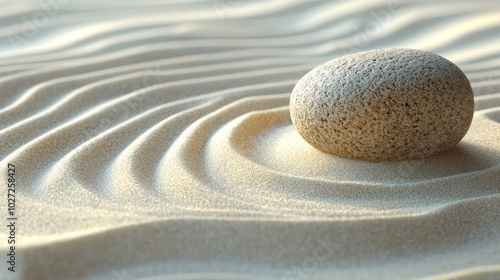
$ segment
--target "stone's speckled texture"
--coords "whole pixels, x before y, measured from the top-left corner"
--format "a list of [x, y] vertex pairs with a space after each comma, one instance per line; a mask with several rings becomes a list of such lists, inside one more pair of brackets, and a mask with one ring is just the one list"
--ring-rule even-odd
[[292, 92], [290, 103], [291, 118], [300, 135], [313, 146], [321, 150], [341, 157], [373, 161], [418, 159], [438, 154], [451, 148], [461, 140], [466, 133], [472, 120], [474, 107], [473, 95], [470, 83], [464, 73], [454, 64], [441, 56], [428, 52], [409, 49], [381, 49], [341, 57], [325, 63], [313, 69], [298, 81]]

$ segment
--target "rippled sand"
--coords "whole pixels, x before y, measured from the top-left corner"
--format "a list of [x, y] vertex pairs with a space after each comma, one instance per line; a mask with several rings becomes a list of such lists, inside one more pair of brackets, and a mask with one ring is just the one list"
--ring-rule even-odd
[[[0, 18], [0, 151], [2, 182], [7, 182], [7, 163], [16, 165], [17, 257], [16, 274], [6, 270], [7, 228], [0, 229], [0, 279], [244, 279], [417, 279], [494, 279], [500, 276], [500, 8], [498, 1], [369, 1], [359, 2], [315, 1], [144, 1], [130, 2], [61, 0], [51, 15], [37, 2], [2, 3]], [[347, 53], [386, 47], [408, 47], [436, 52], [458, 64], [470, 79], [475, 93], [476, 111], [469, 132], [454, 149], [444, 154], [419, 161], [370, 163], [339, 158], [315, 150], [298, 135], [291, 122], [288, 109], [289, 95], [296, 81], [316, 65]], [[48, 14], [46, 23], [34, 32], [23, 34], [25, 20], [33, 23], [38, 11]], [[2, 199], [2, 218], [6, 224], [6, 199]]]

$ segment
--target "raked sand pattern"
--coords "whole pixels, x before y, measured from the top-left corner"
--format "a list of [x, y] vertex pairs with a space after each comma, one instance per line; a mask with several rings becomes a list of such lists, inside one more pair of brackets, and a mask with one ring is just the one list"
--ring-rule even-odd
[[[368, 279], [495, 279], [500, 277], [500, 6], [497, 0], [455, 1], [224, 1], [62, 1], [28, 2], [13, 1], [0, 4], [0, 151], [2, 186], [6, 186], [8, 163], [16, 165], [16, 273], [7, 271], [7, 187], [2, 187], [0, 243], [0, 279]], [[458, 64], [472, 82], [476, 110], [469, 132], [454, 150], [425, 160], [372, 163], [339, 158], [314, 149], [299, 136], [290, 120], [288, 104], [292, 87], [305, 73], [321, 63], [351, 52], [388, 47], [407, 47], [435, 52]]]

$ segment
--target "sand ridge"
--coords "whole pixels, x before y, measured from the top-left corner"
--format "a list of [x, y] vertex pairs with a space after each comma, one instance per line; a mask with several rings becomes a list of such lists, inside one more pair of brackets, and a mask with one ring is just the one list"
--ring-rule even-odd
[[[459, 2], [442, 0], [427, 4], [401, 0], [400, 12], [389, 12], [388, 1], [372, 1], [368, 4], [329, 1], [245, 2], [230, 6], [200, 1], [144, 2], [128, 4], [70, 1], [24, 46], [13, 52], [8, 35], [21, 30], [17, 18], [23, 14], [29, 19], [41, 7], [25, 2], [13, 5], [0, 18], [6, 27], [0, 30], [0, 166], [17, 165], [19, 232], [19, 273], [13, 274], [0, 267], [1, 279], [87, 279], [140, 278], [176, 279], [186, 272], [185, 279], [289, 279], [374, 278], [392, 279], [496, 276], [500, 274], [500, 141], [500, 58], [498, 33], [500, 6], [494, 1]], [[408, 47], [436, 52], [460, 66], [471, 82], [475, 97], [475, 113], [469, 132], [455, 148], [441, 155], [423, 160], [373, 163], [337, 158], [312, 148], [296, 132], [290, 119], [288, 105], [290, 93], [298, 79], [318, 64], [350, 52], [385, 47]], [[384, 13], [391, 15], [374, 34], [364, 32]], [[7, 249], [5, 242], [0, 242], [2, 256]], [[8, 180], [2, 168], [2, 182]], [[8, 232], [1, 230], [1, 241]]]

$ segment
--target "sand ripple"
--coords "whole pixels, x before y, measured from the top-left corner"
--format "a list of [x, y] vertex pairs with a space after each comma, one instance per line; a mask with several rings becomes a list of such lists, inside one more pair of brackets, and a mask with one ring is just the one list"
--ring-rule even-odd
[[[17, 165], [20, 272], [14, 275], [0, 271], [1, 279], [119, 279], [117, 275], [134, 279], [151, 275], [162, 279], [176, 279], [186, 272], [180, 279], [286, 279], [374, 278], [393, 279], [407, 278], [468, 279], [500, 276], [500, 49], [500, 7], [495, 0], [427, 2], [402, 1], [397, 11], [391, 10], [387, 1], [360, 3], [328, 1], [253, 2], [247, 1], [147, 1], [126, 4], [100, 1], [66, 1], [48, 23], [14, 52], [9, 42], [13, 36], [22, 36], [22, 17], [30, 19], [42, 7], [27, 1], [11, 5], [0, 13], [0, 111], [1, 165]], [[332, 157], [309, 146], [295, 131], [288, 112], [289, 95], [297, 80], [318, 64], [350, 52], [385, 47], [409, 47], [437, 52], [458, 64], [468, 76], [474, 89], [476, 110], [469, 133], [452, 151], [423, 160], [374, 163]], [[0, 244], [2, 253], [7, 249], [5, 242]]]

